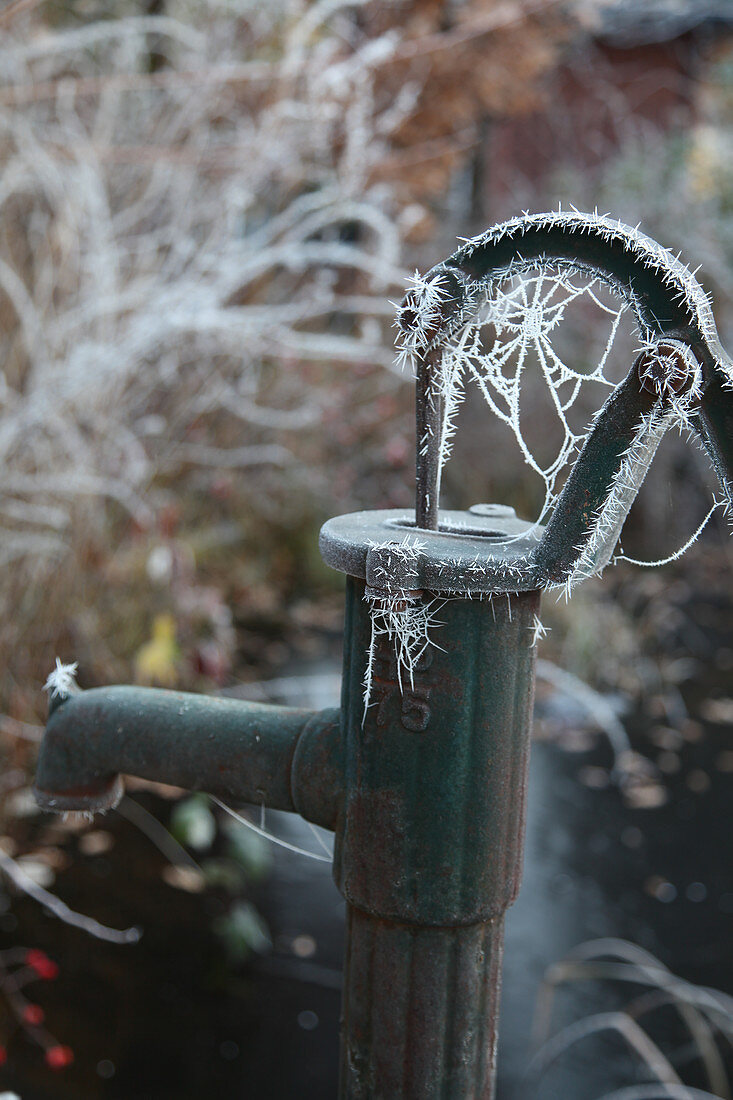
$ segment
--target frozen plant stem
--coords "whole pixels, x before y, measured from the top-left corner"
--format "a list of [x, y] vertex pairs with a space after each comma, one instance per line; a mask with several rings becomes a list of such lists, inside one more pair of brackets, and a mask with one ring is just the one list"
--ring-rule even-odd
[[66, 924], [79, 928], [91, 936], [108, 942], [120, 944], [133, 944], [138, 942], [142, 932], [136, 927], [120, 930], [112, 929], [91, 918], [73, 911], [61, 900], [34, 882], [10, 856], [0, 848], [0, 869], [21, 891], [40, 903]]

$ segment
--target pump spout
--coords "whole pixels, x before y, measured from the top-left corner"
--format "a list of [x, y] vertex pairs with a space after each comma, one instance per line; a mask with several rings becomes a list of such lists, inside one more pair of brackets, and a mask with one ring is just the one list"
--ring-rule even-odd
[[340, 719], [338, 710], [315, 711], [156, 689], [114, 686], [85, 691], [52, 702], [46, 732], [41, 746], [34, 794], [42, 808], [57, 811], [97, 811], [114, 807], [123, 793], [121, 773], [213, 794], [219, 798], [297, 812], [314, 823], [333, 829], [338, 816], [343, 788]]

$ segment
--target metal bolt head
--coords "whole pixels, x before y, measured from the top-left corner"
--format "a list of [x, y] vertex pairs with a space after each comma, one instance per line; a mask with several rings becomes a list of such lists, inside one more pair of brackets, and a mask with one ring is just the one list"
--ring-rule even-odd
[[396, 324], [401, 333], [403, 345], [422, 354], [427, 350], [439, 332], [442, 319], [442, 304], [438, 299], [426, 305], [416, 290], [410, 290], [405, 296], [397, 313]]
[[494, 503], [478, 503], [471, 506], [469, 509], [470, 514], [480, 516], [500, 518], [516, 518], [516, 512], [513, 507]]
[[418, 318], [418, 305], [414, 291], [410, 291], [405, 296], [398, 310], [396, 321], [396, 325], [402, 332], [407, 333], [413, 330], [417, 324]]
[[636, 367], [640, 383], [643, 389], [657, 397], [671, 399], [688, 389], [696, 383], [699, 373], [699, 364], [690, 347], [681, 341], [665, 339], [643, 352], [636, 361]]

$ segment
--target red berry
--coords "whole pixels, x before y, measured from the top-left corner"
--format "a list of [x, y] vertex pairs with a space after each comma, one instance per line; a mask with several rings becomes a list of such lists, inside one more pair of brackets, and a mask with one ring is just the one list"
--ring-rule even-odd
[[68, 1046], [56, 1045], [47, 1049], [45, 1055], [45, 1060], [49, 1067], [55, 1070], [61, 1069], [66, 1067], [72, 1063], [74, 1058], [72, 1050]]
[[27, 965], [35, 971], [39, 978], [46, 980], [53, 980], [58, 976], [59, 970], [58, 965], [54, 962], [42, 951], [38, 949], [31, 949], [27, 951], [25, 959]]
[[45, 1017], [43, 1009], [38, 1004], [29, 1004], [25, 1006], [23, 1013], [23, 1021], [30, 1026], [37, 1026], [41, 1024]]
[[7, 1057], [8, 1057], [6, 1048], [4, 1046], [0, 1046], [0, 1066], [4, 1065], [7, 1061]]

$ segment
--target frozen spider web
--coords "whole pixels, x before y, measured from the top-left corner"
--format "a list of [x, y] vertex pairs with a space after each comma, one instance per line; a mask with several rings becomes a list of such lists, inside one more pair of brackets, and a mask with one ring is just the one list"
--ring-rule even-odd
[[[474, 382], [493, 414], [513, 432], [525, 463], [543, 480], [544, 498], [538, 522], [542, 522], [556, 502], [565, 472], [587, 437], [588, 425], [578, 427], [578, 416], [572, 415], [581, 393], [593, 382], [611, 390], [616, 384], [606, 373], [622, 320], [630, 305], [625, 301], [603, 301], [610, 297], [598, 278], [589, 278], [560, 269], [554, 272], [544, 268], [489, 285], [474, 317], [444, 342], [434, 376], [433, 394], [440, 398], [443, 410], [439, 448], [439, 466], [441, 473], [450, 456], [456, 429], [456, 419], [469, 382]], [[585, 362], [579, 367], [571, 365], [558, 349], [557, 334], [571, 306], [577, 303], [581, 308], [593, 307], [592, 325], [597, 328], [599, 311], [606, 330], [606, 343], [594, 367]], [[550, 416], [554, 424], [542, 424], [543, 434], [548, 437], [554, 432], [559, 442], [552, 455], [544, 461], [538, 457], [525, 436], [522, 411], [525, 387], [536, 386], [537, 370], [549, 397]]]
[[[469, 384], [475, 384], [494, 416], [511, 430], [525, 462], [542, 481], [544, 495], [536, 525], [543, 524], [556, 505], [567, 475], [587, 439], [600, 404], [618, 384], [613, 367], [628, 366], [639, 351], [648, 353], [647, 371], [655, 370], [665, 383], [664, 401], [641, 419], [627, 451], [574, 564], [560, 586], [568, 596], [573, 586], [604, 568], [610, 561], [624, 522], [664, 434], [672, 426], [688, 431], [691, 411], [701, 391], [700, 367], [691, 352], [680, 343], [672, 356], [652, 333], [641, 331], [630, 301], [607, 279], [567, 265], [538, 264], [486, 283], [470, 319], [446, 337], [434, 358], [429, 399], [441, 409], [437, 490], [456, 435], [457, 416]], [[413, 281], [414, 301], [427, 302], [428, 319], [415, 327], [415, 335], [402, 340], [401, 356], [408, 361], [426, 352], [429, 344], [420, 336], [430, 332], [433, 314], [439, 313], [442, 289], [439, 275]], [[681, 393], [674, 390], [675, 356], [683, 356], [692, 381]], [[676, 558], [691, 544], [723, 501], [716, 500], [694, 537], [668, 560]], [[629, 311], [637, 341], [634, 349], [621, 325]], [[546, 390], [545, 412], [537, 415], [537, 380]], [[529, 433], [522, 412], [529, 406], [532, 411]], [[620, 333], [628, 346], [618, 352]], [[592, 333], [595, 351], [586, 336]], [[666, 560], [637, 564], [664, 564]]]

